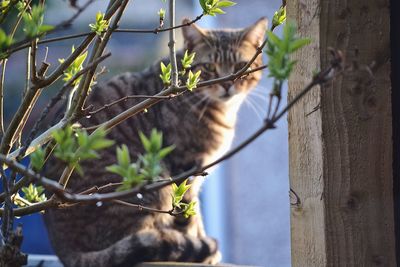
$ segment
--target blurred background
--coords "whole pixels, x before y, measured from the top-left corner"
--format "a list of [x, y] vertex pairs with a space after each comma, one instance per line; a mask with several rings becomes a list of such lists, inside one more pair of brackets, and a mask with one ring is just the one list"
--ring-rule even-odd
[[[257, 266], [290, 267], [290, 239], [287, 126], [286, 119], [282, 119], [278, 124], [276, 129], [263, 135], [239, 154], [222, 164], [206, 179], [202, 194], [202, 208], [208, 234], [218, 239], [223, 255], [224, 262]], [[150, 34], [115, 33], [109, 43], [108, 49], [113, 55], [103, 63], [108, 71], [99, 78], [100, 81], [121, 72], [132, 71], [140, 71], [168, 53], [167, 49], [168, 33]], [[214, 17], [206, 16], [197, 24], [206, 28], [233, 28], [249, 26], [262, 16], [271, 19], [274, 12], [280, 7], [281, 0], [234, 0], [238, 4], [227, 9], [227, 14]], [[240, 110], [234, 145], [245, 139], [260, 127], [265, 113], [271, 82], [265, 73], [263, 80], [254, 90]], [[21, 51], [11, 56], [6, 69], [5, 98], [6, 124], [17, 109], [24, 86], [26, 51]], [[139, 0], [130, 2], [121, 24], [121, 28], [140, 28], [153, 29], [159, 25], [157, 12], [161, 7], [167, 10], [167, 4], [159, 0]], [[40, 214], [18, 219], [23, 223], [25, 239], [23, 245], [24, 252], [37, 255], [48, 255], [53, 253]], [[108, 1], [99, 1], [94, 2], [74, 23], [72, 27], [67, 30], [51, 34], [47, 37], [52, 37], [88, 31], [88, 24], [93, 22], [97, 11], [105, 11]], [[81, 39], [76, 39], [39, 46], [38, 62], [48, 53], [47, 60], [54, 68], [58, 63], [58, 58], [64, 58], [70, 53], [72, 44], [78, 45]], [[70, 17], [75, 11], [68, 6], [68, 1], [54, 0], [48, 2], [45, 23], [54, 25]], [[202, 13], [197, 0], [177, 0], [177, 21], [180, 22], [184, 17], [193, 18]], [[31, 126], [48, 101], [63, 84], [60, 80], [44, 93], [30, 119]], [[43, 256], [32, 256], [30, 265], [35, 267], [35, 262], [45, 259], [50, 261], [43, 266], [50, 266], [51, 257]], [[182, 48], [182, 39], [178, 30], [178, 45]], [[85, 2], [81, 0], [77, 3], [81, 5]]]

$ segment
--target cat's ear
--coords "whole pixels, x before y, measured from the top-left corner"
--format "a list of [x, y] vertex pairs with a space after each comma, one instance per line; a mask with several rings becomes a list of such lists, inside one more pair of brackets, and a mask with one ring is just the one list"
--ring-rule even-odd
[[[205, 30], [204, 30], [196, 25], [192, 24], [188, 26], [184, 26], [182, 29], [182, 33], [184, 38], [185, 44], [186, 49], [192, 50], [191, 49], [195, 44], [201, 41], [205, 35]], [[182, 24], [186, 24], [190, 23], [190, 19], [185, 18], [182, 22]]]
[[244, 33], [243, 31], [244, 36], [243, 40], [245, 40], [251, 43], [257, 47], [261, 45], [264, 40], [265, 36], [265, 33], [267, 29], [268, 22], [267, 18], [263, 17], [262, 18], [252, 25], [244, 29]]

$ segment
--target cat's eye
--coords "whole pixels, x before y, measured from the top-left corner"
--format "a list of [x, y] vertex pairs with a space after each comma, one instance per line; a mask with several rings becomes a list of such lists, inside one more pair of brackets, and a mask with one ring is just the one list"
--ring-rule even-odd
[[235, 73], [239, 71], [246, 66], [247, 62], [243, 61], [243, 62], [236, 63], [234, 69], [234, 71]]
[[208, 72], [215, 72], [216, 70], [216, 65], [212, 63], [204, 63], [203, 66], [204, 70]]

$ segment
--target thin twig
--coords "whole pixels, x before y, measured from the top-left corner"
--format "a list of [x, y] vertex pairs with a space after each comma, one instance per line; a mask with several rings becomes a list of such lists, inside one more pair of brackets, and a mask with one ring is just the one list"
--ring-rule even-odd
[[135, 208], [141, 211], [147, 211], [151, 212], [168, 214], [174, 216], [180, 215], [178, 213], [174, 213], [174, 210], [167, 210], [169, 211], [157, 209], [143, 206], [139, 204], [136, 204], [120, 200], [115, 199], [111, 201], [113, 202], [122, 205]]
[[172, 31], [170, 30], [178, 29], [184, 27], [189, 26], [200, 20], [204, 15], [205, 14], [201, 14], [194, 19], [185, 23], [178, 25], [177, 25], [170, 27], [165, 28], [145, 29], [119, 29], [115, 30], [115, 32], [128, 33], [152, 33], [157, 34], [161, 32]]
[[2, 224], [1, 231], [2, 235], [4, 238], [5, 243], [8, 243], [9, 232], [12, 230], [13, 218], [14, 220], [13, 208], [11, 198], [8, 181], [7, 182], [7, 177], [2, 166], [0, 166], [0, 175], [2, 179], [3, 191], [4, 189], [5, 197], [4, 208], [5, 212], [2, 215]]
[[[74, 52], [61, 64], [53, 72], [50, 76], [44, 79], [39, 82], [27, 92], [21, 104], [18, 109], [5, 133], [0, 146], [0, 153], [4, 154], [8, 154], [11, 148], [12, 142], [15, 137], [15, 132], [18, 127], [20, 127], [21, 121], [24, 117], [28, 116], [37, 99], [41, 92], [41, 88], [45, 87], [51, 84], [61, 76], [64, 71], [83, 51], [89, 45], [96, 35], [96, 33], [92, 33], [92, 34], [88, 36]], [[110, 19], [120, 6], [124, 0], [116, 0], [112, 5], [110, 9], [106, 13], [104, 17], [106, 19]]]
[[[85, 128], [88, 130], [94, 130], [98, 128], [103, 127], [103, 129], [110, 129], [121, 123], [127, 119], [149, 108], [155, 104], [161, 101], [160, 96], [168, 96], [182, 93], [187, 91], [187, 85], [176, 87], [171, 87], [156, 94], [153, 98], [145, 100], [128, 109], [107, 121], [101, 124]], [[197, 88], [199, 88], [228, 81], [233, 81], [241, 77], [249, 74], [263, 69], [267, 67], [267, 65], [258, 67], [252, 70], [245, 70], [249, 67], [245, 67], [235, 73], [222, 77], [201, 82], [197, 83]], [[252, 59], [253, 61], [258, 57], [253, 57]]]
[[[79, 85], [74, 94], [71, 105], [70, 110], [67, 111], [66, 116], [68, 117], [75, 116], [81, 112], [89, 93], [90, 86], [92, 82], [95, 72], [96, 68], [93, 68], [83, 75], [82, 81]], [[98, 36], [89, 59], [89, 64], [95, 61], [96, 58], [101, 57], [110, 38], [113, 32], [118, 26], [120, 20], [129, 0], [123, 0], [120, 5], [117, 13], [111, 24], [104, 34], [103, 36]], [[112, 8], [117, 1], [115, 1], [114, 4], [110, 4], [108, 8]]]
[[[59, 204], [59, 202], [55, 199], [54, 198], [39, 203], [35, 203], [30, 206], [19, 208], [17, 208], [13, 210], [14, 214], [14, 216], [23, 216], [39, 212], [53, 207], [57, 207]], [[0, 214], [1, 216], [4, 212], [4, 209], [1, 209], [0, 207]]]
[[121, 185], [124, 183], [120, 182], [116, 182], [118, 183], [109, 183], [105, 185], [101, 186], [94, 186], [79, 193], [79, 194], [83, 195], [84, 194], [88, 194], [97, 193], [104, 190], [112, 187], [116, 187]]
[[[73, 102], [69, 110], [67, 110], [64, 118], [81, 117], [82, 109], [88, 96], [89, 90], [97, 65], [96, 65], [85, 73], [81, 82], [75, 92], [72, 101]], [[103, 35], [98, 37], [95, 44], [91, 55], [89, 61], [89, 65], [97, 60], [96, 59], [101, 57], [108, 42], [114, 29], [116, 29], [120, 20], [129, 1], [130, 0], [123, 0], [120, 5], [117, 13], [110, 26]], [[68, 165], [64, 170], [59, 180], [59, 184], [61, 184], [65, 189], [72, 174], [75, 168], [75, 165]], [[117, 1], [115, 0], [110, 2], [108, 8], [107, 6], [107, 11], [114, 6]], [[59, 195], [56, 191], [55, 195]]]
[[37, 39], [36, 39], [31, 42], [30, 56], [31, 74], [31, 80], [33, 84], [36, 84], [38, 81], [37, 71], [36, 64], [37, 46]]
[[[43, 87], [48, 86], [51, 84], [62, 75], [66, 68], [68, 68], [71, 64], [89, 45], [96, 36], [95, 32], [90, 33], [85, 39], [74, 51], [69, 57], [65, 59], [65, 61], [61, 64], [45, 79], [37, 86]], [[119, 8], [121, 4], [124, 0], [116, 0], [112, 5], [109, 10], [105, 13], [104, 18], [106, 20], [110, 19], [115, 13]]]
[[[36, 121], [23, 146], [21, 149], [15, 151], [8, 156], [11, 158], [15, 158], [19, 156], [24, 157], [27, 155], [27, 150], [29, 150], [28, 154], [33, 151], [28, 149], [30, 148], [33, 139], [36, 135], [38, 131], [39, 131], [44, 120], [47, 116], [51, 109], [61, 100], [65, 93], [78, 78], [91, 69], [95, 68], [101, 62], [110, 56], [111, 56], [111, 53], [108, 53], [98, 58], [78, 72], [66, 83], [63, 86], [57, 94], [57, 95], [53, 97], [45, 108], [42, 112], [38, 120]], [[72, 123], [75, 121], [69, 121]]]
[[1, 70], [0, 83], [0, 140], [4, 134], [4, 88], [5, 74], [7, 62], [7, 59], [3, 59], [2, 62]]
[[171, 83], [172, 87], [174, 87], [178, 86], [178, 74], [177, 63], [175, 45], [176, 41], [175, 32], [174, 25], [175, 27], [175, 0], [169, 0], [169, 18], [170, 28], [173, 29], [169, 31], [169, 41], [168, 45], [169, 49], [169, 55], [171, 67]]
[[77, 8], [77, 12], [75, 12], [75, 13], [72, 17], [58, 25], [57, 27], [59, 28], [63, 28], [70, 27], [75, 20], [80, 16], [80, 14], [84, 12], [95, 0], [89, 0], [82, 6]]
[[149, 99], [153, 98], [158, 99], [167, 99], [167, 100], [171, 99], [176, 96], [175, 95], [163, 96], [145, 95], [130, 95], [123, 97], [112, 102], [108, 104], [106, 104], [96, 110], [90, 112], [90, 113], [88, 114], [93, 115], [111, 107], [112, 106], [128, 100], [131, 99], [143, 99], [141, 98]]
[[88, 2], [73, 15], [68, 19], [54, 26], [54, 28], [43, 33], [27, 38], [24, 39], [18, 42], [13, 43], [8, 49], [5, 53], [6, 54], [11, 54], [22, 49], [29, 47], [32, 40], [38, 39], [46, 34], [49, 34], [57, 31], [58, 30], [66, 28], [70, 26], [74, 20], [76, 20], [81, 13], [93, 2], [96, 0], [88, 0]]
[[[189, 26], [200, 20], [204, 15], [205, 14], [201, 14], [194, 19], [190, 21], [176, 26], [172, 28], [170, 27], [166, 28], [144, 29], [116, 29], [115, 28], [114, 33], [151, 33], [156, 34], [169, 31], [173, 29], [178, 29], [184, 27]], [[85, 33], [81, 33], [69, 35], [58, 37], [51, 38], [40, 40], [39, 39], [38, 44], [44, 44], [54, 42], [78, 38], [87, 36], [93, 33], [91, 32], [83, 32]], [[29, 43], [27, 43], [13, 48], [9, 48], [9, 50], [5, 53], [10, 54], [16, 52], [29, 47]]]

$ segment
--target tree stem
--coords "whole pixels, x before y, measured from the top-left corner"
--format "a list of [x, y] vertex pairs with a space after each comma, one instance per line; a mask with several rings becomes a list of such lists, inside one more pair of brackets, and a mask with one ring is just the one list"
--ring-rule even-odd
[[178, 76], [177, 63], [175, 45], [176, 41], [175, 34], [175, 0], [169, 0], [169, 19], [171, 31], [170, 29], [169, 34], [169, 44], [168, 42], [169, 49], [171, 68], [172, 69], [171, 74], [171, 83], [172, 87], [174, 87], [178, 86]]

